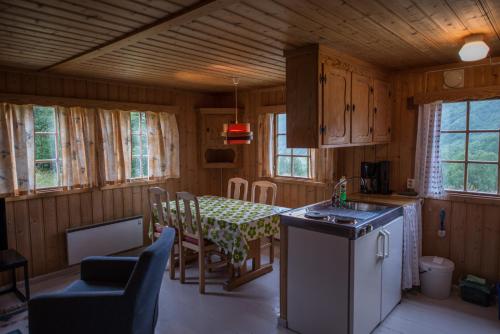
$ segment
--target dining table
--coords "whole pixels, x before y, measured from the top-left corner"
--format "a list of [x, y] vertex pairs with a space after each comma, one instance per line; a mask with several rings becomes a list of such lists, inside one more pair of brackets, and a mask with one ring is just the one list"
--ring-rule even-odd
[[[280, 231], [280, 219], [279, 214], [289, 210], [288, 208], [222, 197], [208, 195], [198, 197], [201, 223], [204, 238], [216, 244], [227, 255], [229, 262], [229, 278], [224, 284], [224, 289], [230, 290], [272, 271], [272, 265], [274, 254], [270, 248], [268, 263], [262, 263], [261, 244], [261, 239], [275, 236]], [[177, 214], [175, 201], [169, 201], [173, 221], [176, 226]], [[153, 226], [158, 220], [157, 212], [153, 209], [151, 222]], [[179, 206], [180, 216], [184, 215], [184, 206], [181, 201]], [[163, 208], [166, 218], [167, 210], [167, 203], [163, 202]], [[247, 264], [248, 260], [253, 260], [250, 270]], [[192, 206], [193, 217], [197, 217]]]

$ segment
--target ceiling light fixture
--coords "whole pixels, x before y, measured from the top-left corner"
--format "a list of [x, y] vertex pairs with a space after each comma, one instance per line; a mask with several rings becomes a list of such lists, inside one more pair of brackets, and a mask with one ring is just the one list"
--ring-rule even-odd
[[462, 61], [477, 61], [486, 58], [490, 49], [483, 39], [483, 35], [471, 35], [465, 39], [465, 42], [459, 52], [459, 55]]
[[223, 131], [221, 135], [224, 139], [224, 145], [237, 144], [250, 144], [253, 138], [253, 133], [250, 127], [250, 123], [238, 123], [238, 99], [237, 92], [239, 80], [239, 78], [233, 78], [233, 83], [235, 91], [235, 123], [225, 123], [223, 126]]

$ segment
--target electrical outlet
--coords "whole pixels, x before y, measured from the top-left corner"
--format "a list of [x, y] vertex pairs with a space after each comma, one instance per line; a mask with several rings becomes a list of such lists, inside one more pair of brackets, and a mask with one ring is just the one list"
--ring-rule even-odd
[[407, 181], [407, 188], [410, 189], [415, 189], [415, 179], [412, 179], [408, 178]]

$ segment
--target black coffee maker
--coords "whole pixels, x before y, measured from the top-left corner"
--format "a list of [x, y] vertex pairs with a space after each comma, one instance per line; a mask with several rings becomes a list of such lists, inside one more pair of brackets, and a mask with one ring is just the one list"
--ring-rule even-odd
[[390, 187], [389, 175], [390, 171], [390, 161], [381, 161], [377, 162], [361, 162], [361, 177], [365, 180], [365, 184], [361, 183], [360, 189], [361, 193], [374, 194], [391, 194]]

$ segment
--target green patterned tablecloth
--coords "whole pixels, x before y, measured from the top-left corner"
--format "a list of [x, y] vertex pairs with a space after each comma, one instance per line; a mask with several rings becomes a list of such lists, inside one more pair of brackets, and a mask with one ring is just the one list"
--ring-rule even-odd
[[[248, 253], [248, 242], [262, 237], [271, 236], [279, 232], [279, 218], [278, 214], [287, 210], [286, 208], [220, 197], [212, 196], [202, 196], [198, 198], [203, 230], [203, 236], [216, 244], [229, 254], [231, 254], [231, 262], [238, 267], [246, 258]], [[170, 207], [172, 212], [172, 216], [176, 219], [176, 210], [175, 201], [170, 201]], [[157, 212], [152, 212], [152, 225], [158, 221]], [[180, 207], [181, 215], [184, 209], [182, 202]], [[195, 217], [194, 208], [193, 209], [193, 217]], [[164, 211], [167, 207], [164, 203]]]

